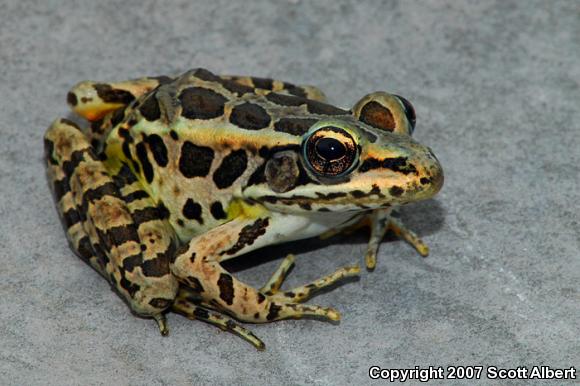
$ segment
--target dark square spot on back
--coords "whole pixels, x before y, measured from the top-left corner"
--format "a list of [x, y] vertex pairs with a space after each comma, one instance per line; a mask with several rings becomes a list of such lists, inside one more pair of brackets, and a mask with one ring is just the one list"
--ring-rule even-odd
[[288, 95], [280, 94], [272, 92], [267, 95], [266, 97], [269, 101], [279, 105], [286, 106], [299, 106], [307, 103], [307, 99]]
[[242, 128], [250, 130], [259, 130], [268, 127], [271, 121], [270, 115], [266, 111], [264, 108], [256, 104], [246, 102], [242, 104], [235, 106], [230, 116], [230, 122]]
[[191, 88], [184, 89], [179, 96], [179, 99], [182, 105], [182, 116], [191, 119], [210, 119], [220, 117], [224, 112], [224, 105], [227, 99], [223, 96], [212, 90], [200, 87], [189, 87]]
[[154, 92], [140, 105], [138, 109], [144, 118], [149, 121], [153, 121], [157, 120], [161, 117], [161, 113], [158, 101]]
[[349, 112], [340, 108], [324, 103], [312, 100], [307, 100], [308, 111], [313, 114], [332, 115], [348, 115]]
[[313, 124], [319, 121], [315, 119], [293, 118], [280, 118], [274, 125], [274, 130], [298, 136], [301, 136], [307, 132]]

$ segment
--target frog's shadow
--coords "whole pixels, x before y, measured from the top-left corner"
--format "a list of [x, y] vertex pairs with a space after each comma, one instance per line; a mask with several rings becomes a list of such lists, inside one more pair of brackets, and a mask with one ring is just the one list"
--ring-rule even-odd
[[[327, 239], [321, 239], [317, 237], [265, 247], [249, 253], [242, 258], [236, 258], [223, 263], [225, 269], [233, 273], [246, 270], [281, 258], [289, 254], [299, 255], [335, 244], [343, 245], [362, 244], [367, 244], [369, 239], [369, 232], [367, 227], [350, 234], [339, 234]], [[429, 200], [403, 207], [398, 210], [401, 216], [398, 216], [408, 228], [412, 230], [422, 238], [435, 233], [443, 227], [446, 210], [437, 200]], [[389, 231], [384, 238], [382, 244], [400, 240]]]

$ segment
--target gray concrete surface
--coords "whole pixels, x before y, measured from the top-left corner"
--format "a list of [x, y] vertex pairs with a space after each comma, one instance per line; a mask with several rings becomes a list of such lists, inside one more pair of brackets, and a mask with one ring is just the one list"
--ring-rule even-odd
[[[157, 385], [214, 384], [367, 384], [369, 367], [410, 368], [417, 366], [474, 365], [508, 367], [546, 365], [563, 368], [580, 365], [579, 319], [580, 315], [580, 3], [576, 1], [401, 1], [367, 2], [331, 1], [242, 2], [136, 1], [115, 2], [30, 1], [4, 0], [0, 5], [0, 379], [2, 385], [151, 384]], [[436, 199], [404, 208], [402, 217], [431, 245], [431, 257], [422, 260], [406, 243], [391, 239], [383, 243], [376, 271], [313, 299], [313, 303], [336, 306], [344, 315], [337, 325], [311, 320], [288, 321], [249, 327], [267, 343], [267, 350], [259, 353], [241, 339], [201, 323], [170, 314], [170, 337], [161, 337], [152, 321], [135, 318], [104, 281], [69, 250], [46, 184], [42, 156], [42, 134], [53, 118], [68, 114], [64, 96], [71, 85], [82, 79], [117, 80], [148, 74], [172, 73], [201, 66], [216, 72], [269, 76], [320, 86], [336, 104], [349, 106], [361, 96], [375, 90], [387, 90], [407, 96], [415, 104], [419, 118], [416, 138], [432, 147], [446, 170], [446, 185]], [[231, 266], [239, 277], [256, 285], [263, 282], [287, 251], [298, 251], [297, 265], [286, 285], [299, 285], [363, 257], [366, 236], [362, 233], [325, 242], [310, 241], [265, 250]], [[482, 383], [497, 384], [483, 376]]]

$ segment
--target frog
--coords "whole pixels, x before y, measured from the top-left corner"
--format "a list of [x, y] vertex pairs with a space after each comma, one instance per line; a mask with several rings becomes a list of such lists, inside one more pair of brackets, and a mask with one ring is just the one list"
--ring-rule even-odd
[[[413, 105], [402, 96], [381, 91], [367, 94], [347, 110], [328, 103], [321, 89], [275, 79], [243, 76], [217, 75], [200, 67], [178, 75], [135, 78], [127, 81], [109, 82], [81, 81], [68, 92], [66, 100], [78, 119], [57, 118], [45, 132], [44, 145], [48, 178], [68, 240], [74, 253], [102, 275], [135, 315], [155, 320], [162, 335], [168, 335], [167, 314], [171, 312], [210, 324], [240, 336], [261, 351], [266, 344], [243, 324], [305, 318], [338, 321], [342, 315], [334, 308], [305, 303], [316, 293], [361, 273], [359, 263], [340, 268], [305, 285], [283, 290], [281, 285], [294, 264], [294, 255], [288, 255], [259, 289], [242, 281], [226, 270], [221, 263], [263, 247], [315, 237], [327, 237], [362, 227], [370, 227], [370, 239], [364, 259], [369, 272], [375, 268], [379, 245], [388, 230], [411, 244], [424, 257], [430, 252], [424, 242], [394, 214], [400, 206], [431, 198], [443, 187], [443, 169], [431, 149], [412, 138], [417, 119]], [[77, 123], [84, 117], [89, 124]]]

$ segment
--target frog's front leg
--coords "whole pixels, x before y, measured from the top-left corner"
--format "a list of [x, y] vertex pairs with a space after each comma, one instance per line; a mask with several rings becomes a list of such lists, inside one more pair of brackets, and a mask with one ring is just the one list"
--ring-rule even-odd
[[353, 222], [342, 227], [332, 229], [319, 236], [323, 239], [329, 238], [341, 233], [346, 234], [350, 234], [359, 229], [365, 227], [369, 227], [371, 231], [370, 237], [365, 256], [365, 262], [368, 270], [373, 270], [376, 266], [376, 258], [379, 246], [386, 232], [390, 230], [399, 238], [401, 238], [414, 247], [421, 256], [426, 257], [429, 253], [429, 247], [421, 240], [417, 234], [408, 228], [397, 218], [392, 215], [392, 208], [386, 209], [377, 209], [357, 219]]
[[370, 213], [367, 217], [363, 219], [365, 225], [369, 225], [371, 230], [371, 234], [365, 258], [367, 269], [371, 270], [375, 268], [376, 264], [376, 259], [378, 248], [385, 234], [388, 230], [392, 230], [396, 236], [403, 239], [414, 247], [421, 256], [426, 257], [429, 253], [429, 248], [418, 236], [418, 235], [408, 228], [398, 219], [392, 215], [392, 209], [378, 209]]
[[172, 272], [182, 283], [195, 290], [206, 304], [229, 314], [242, 321], [260, 323], [289, 318], [300, 318], [304, 316], [315, 316], [337, 321], [340, 317], [338, 312], [332, 308], [300, 304], [317, 290], [326, 287], [345, 277], [357, 275], [359, 271], [358, 267], [345, 267], [328, 276], [292, 290], [283, 292], [279, 291], [280, 285], [292, 262], [288, 257], [280, 268], [260, 291], [236, 279], [221, 266], [220, 262], [240, 255], [261, 247], [287, 240], [292, 233], [298, 233], [304, 226], [303, 221], [279, 215], [275, 217], [241, 218], [235, 219], [191, 240], [185, 248], [180, 249], [171, 266]]

